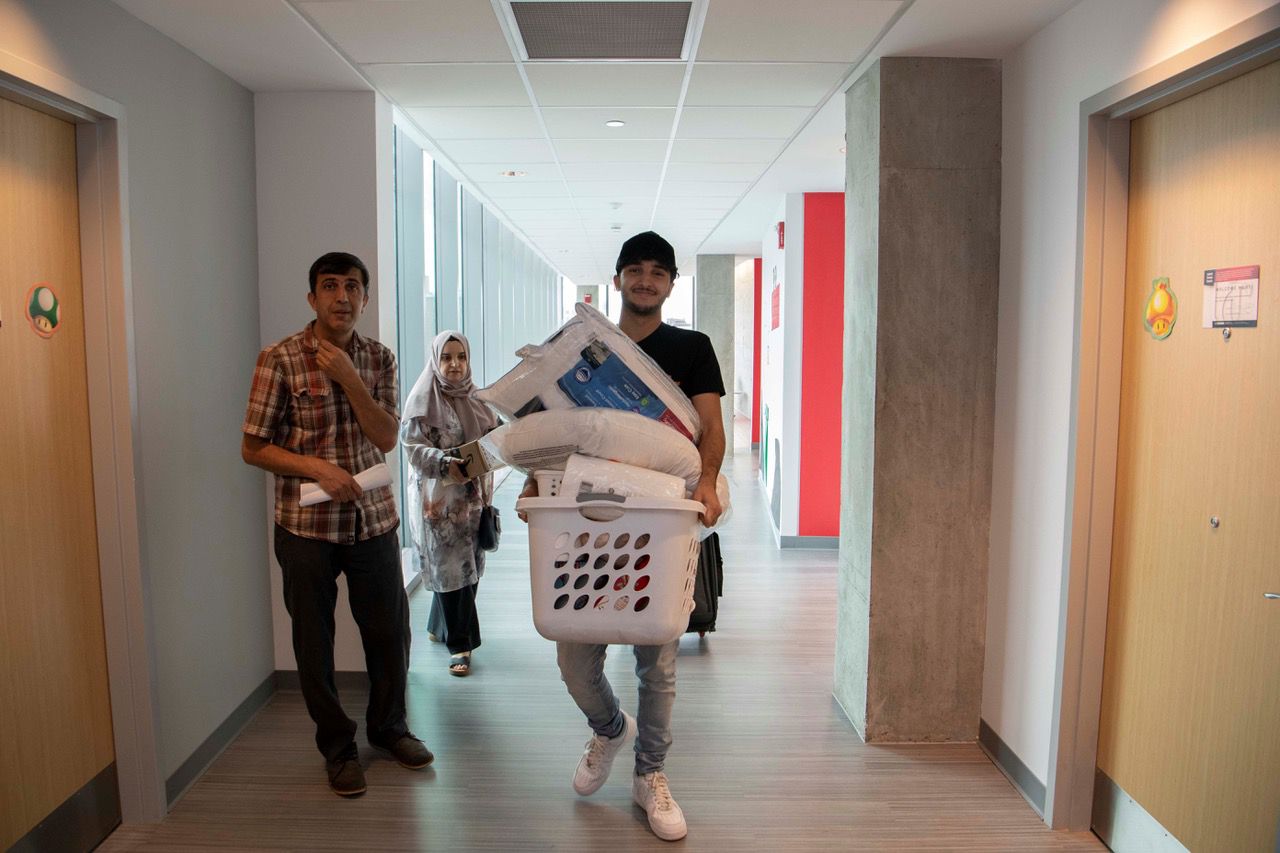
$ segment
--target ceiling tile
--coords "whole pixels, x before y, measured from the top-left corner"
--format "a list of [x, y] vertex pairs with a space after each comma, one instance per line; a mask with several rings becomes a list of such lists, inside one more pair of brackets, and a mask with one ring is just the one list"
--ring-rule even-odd
[[654, 201], [654, 194], [638, 197], [628, 196], [604, 197], [600, 196], [590, 197], [583, 197], [578, 200], [578, 205], [584, 216], [590, 215], [594, 216], [603, 215], [647, 215], [652, 209]]
[[776, 0], [735, 0], [726, 4], [711, 3], [698, 45], [697, 60], [752, 61], [835, 62], [853, 63], [868, 48], [900, 5], [899, 0], [807, 0], [786, 7], [784, 27]]
[[345, 54], [358, 63], [441, 62], [455, 61], [468, 62], [508, 61], [513, 57], [490, 3], [453, 0], [303, 0], [297, 7], [327, 33]]
[[644, 163], [600, 162], [598, 163], [563, 163], [561, 167], [565, 178], [570, 181], [601, 180], [614, 180], [623, 175], [629, 179], [657, 181], [661, 175], [661, 163]]
[[679, 139], [766, 138], [789, 137], [811, 113], [810, 109], [777, 107], [767, 108], [740, 108], [688, 107], [683, 110], [677, 134]]
[[681, 85], [686, 68], [686, 64], [644, 63], [530, 63], [525, 65], [525, 71], [531, 83], [535, 97], [541, 106], [596, 106], [623, 105], [639, 107], [674, 107], [678, 100]]
[[614, 199], [626, 197], [640, 198], [647, 197], [651, 199], [656, 196], [658, 188], [658, 181], [638, 181], [616, 180], [614, 181], [580, 182], [570, 182], [570, 190], [576, 198], [603, 198]]
[[473, 139], [482, 140], [532, 138], [541, 133], [532, 107], [418, 107], [405, 110], [421, 127], [425, 133], [437, 140], [458, 139]]
[[496, 64], [370, 64], [361, 67], [381, 92], [404, 107], [431, 107], [530, 106], [528, 96], [514, 63]]
[[[555, 139], [579, 139], [624, 140], [629, 139], [668, 140], [676, 112], [671, 108], [543, 108], [542, 113], [549, 134]], [[616, 119], [626, 121], [626, 126], [615, 128], [606, 127], [605, 122]]]
[[737, 198], [750, 186], [750, 182], [725, 182], [693, 181], [675, 182], [669, 181], [663, 184], [663, 198]]
[[660, 163], [664, 160], [667, 148], [667, 140], [609, 140], [588, 139], [584, 140], [557, 140], [555, 146], [561, 163], [580, 162], [609, 162], [626, 161]]
[[502, 200], [509, 198], [566, 198], [566, 192], [562, 181], [520, 182], [515, 180], [502, 182], [477, 182], [476, 186], [501, 206]]
[[[724, 216], [732, 206], [733, 201], [723, 199], [713, 200], [682, 198], [664, 198], [658, 207], [658, 214], [669, 218], [674, 217], [690, 221], [719, 219]], [[721, 201], [722, 205], [711, 207], [711, 201]]]
[[759, 176], [763, 168], [762, 163], [672, 163], [667, 166], [666, 181], [704, 180], [713, 181], [753, 181]]
[[816, 106], [850, 70], [846, 63], [771, 63], [697, 63], [695, 67], [685, 101], [685, 106]]
[[[456, 163], [461, 164], [504, 162], [539, 163], [554, 163], [554, 157], [550, 145], [542, 138], [522, 138], [497, 140], [485, 139], [447, 140], [440, 143], [440, 147], [445, 154]], [[426, 128], [422, 127], [424, 133]]]
[[117, 5], [185, 47], [253, 92], [344, 91], [368, 90], [368, 85], [329, 43], [285, 3], [265, 3], [260, 0], [186, 0], [180, 3], [169, 0], [117, 0]]
[[717, 139], [691, 140], [677, 139], [673, 146], [671, 159], [671, 163], [755, 163], [764, 164], [773, 160], [782, 149], [785, 139], [776, 138], [772, 139]]
[[502, 210], [513, 217], [528, 216], [536, 215], [539, 211], [571, 211], [578, 208], [573, 198], [567, 195], [560, 197], [524, 198], [504, 198], [502, 202]]

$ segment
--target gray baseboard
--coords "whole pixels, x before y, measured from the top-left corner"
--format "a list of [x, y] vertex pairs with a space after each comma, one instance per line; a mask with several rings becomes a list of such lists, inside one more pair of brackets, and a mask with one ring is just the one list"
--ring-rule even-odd
[[1046, 792], [1045, 784], [1034, 775], [1019, 758], [988, 725], [985, 720], [979, 720], [979, 745], [1039, 815], [1043, 818], [1044, 814]]
[[166, 798], [170, 808], [207, 769], [222, 752], [237, 736], [259, 710], [264, 707], [276, 691], [276, 676], [274, 672], [266, 678], [217, 728], [166, 781]]
[[779, 548], [785, 549], [839, 550], [839, 536], [788, 536], [784, 535], [779, 537]]
[[1136, 801], [1098, 768], [1095, 773], [1092, 825], [1093, 832], [1115, 853], [1187, 853], [1187, 848], [1170, 833]]
[[[367, 673], [363, 671], [336, 671], [335, 676], [335, 682], [339, 690], [368, 690], [370, 685]], [[274, 677], [277, 689], [296, 691], [300, 690], [300, 682], [297, 670], [277, 670]]]
[[36, 853], [40, 851], [93, 850], [122, 822], [116, 766], [113, 762], [103, 770], [9, 848], [9, 853]]

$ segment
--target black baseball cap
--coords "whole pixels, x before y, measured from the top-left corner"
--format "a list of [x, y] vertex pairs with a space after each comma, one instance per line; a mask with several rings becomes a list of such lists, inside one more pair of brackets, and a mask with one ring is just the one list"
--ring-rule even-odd
[[619, 274], [623, 267], [647, 260], [667, 269], [673, 279], [677, 274], [674, 250], [670, 243], [653, 231], [647, 231], [635, 235], [625, 241], [622, 246], [617, 260], [615, 272]]

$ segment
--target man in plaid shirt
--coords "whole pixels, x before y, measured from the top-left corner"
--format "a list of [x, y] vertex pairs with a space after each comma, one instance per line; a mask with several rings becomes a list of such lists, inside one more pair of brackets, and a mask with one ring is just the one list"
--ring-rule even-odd
[[[405, 700], [410, 642], [409, 613], [399, 558], [398, 519], [391, 488], [381, 487], [365, 492], [352, 476], [382, 461], [396, 443], [399, 423], [395, 356], [385, 346], [354, 331], [368, 300], [369, 272], [359, 258], [346, 253], [328, 253], [310, 267], [308, 301], [317, 318], [301, 331], [261, 351], [256, 363], [242, 437], [242, 459], [275, 474], [275, 552], [282, 569], [284, 602], [291, 617], [293, 643], [304, 700], [316, 727], [316, 743], [325, 758], [330, 787], [341, 796], [360, 795], [367, 789], [354, 738], [358, 726], [342, 710], [334, 679], [334, 616], [339, 572], [346, 575], [352, 614], [361, 633], [371, 687], [366, 719], [368, 743], [391, 753], [401, 765], [418, 770], [430, 764], [434, 755], [407, 729]], [[308, 480], [317, 483], [333, 500], [306, 507], [300, 506], [300, 486]]]

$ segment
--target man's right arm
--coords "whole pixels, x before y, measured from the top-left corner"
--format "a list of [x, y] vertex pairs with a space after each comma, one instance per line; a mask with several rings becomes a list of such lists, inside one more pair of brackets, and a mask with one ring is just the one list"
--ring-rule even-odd
[[242, 458], [245, 462], [278, 475], [303, 477], [315, 481], [336, 501], [350, 501], [359, 497], [363, 490], [350, 474], [340, 467], [323, 459], [297, 454], [272, 443], [267, 437], [274, 435], [288, 405], [288, 390], [277, 354], [273, 348], [266, 348], [259, 355], [255, 367], [242, 434]]
[[278, 475], [293, 476], [313, 480], [335, 500], [340, 502], [356, 500], [362, 493], [362, 489], [353, 476], [339, 466], [319, 458], [296, 454], [257, 436], [242, 433], [242, 458], [245, 462]]

